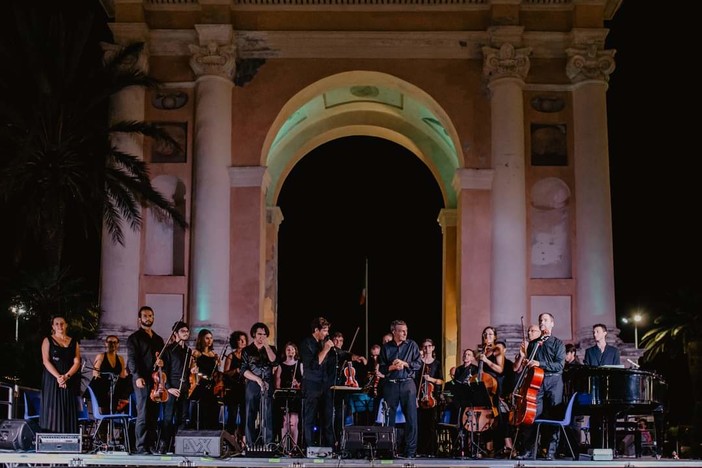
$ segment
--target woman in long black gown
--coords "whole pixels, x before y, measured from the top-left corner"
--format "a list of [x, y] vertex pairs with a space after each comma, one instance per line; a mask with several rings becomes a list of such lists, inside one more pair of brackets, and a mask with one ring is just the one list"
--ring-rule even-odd
[[67, 322], [63, 316], [54, 316], [51, 322], [51, 335], [42, 341], [41, 349], [44, 368], [42, 379], [41, 406], [39, 424], [40, 428], [46, 432], [65, 433], [78, 433], [78, 401], [80, 389], [80, 375], [79, 371], [81, 366], [80, 347], [76, 340], [67, 335]]

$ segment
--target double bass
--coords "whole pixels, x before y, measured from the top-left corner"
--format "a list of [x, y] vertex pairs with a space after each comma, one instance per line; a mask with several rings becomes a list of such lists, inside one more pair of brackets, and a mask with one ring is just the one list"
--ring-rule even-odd
[[[536, 417], [537, 409], [537, 396], [544, 379], [544, 370], [538, 367], [530, 367], [525, 365], [520, 374], [511, 397], [512, 409], [510, 413], [510, 423], [514, 426], [524, 424], [528, 425], [533, 424]], [[536, 353], [539, 347], [549, 336], [545, 335], [539, 339], [537, 344], [533, 348], [527, 362], [533, 360]]]

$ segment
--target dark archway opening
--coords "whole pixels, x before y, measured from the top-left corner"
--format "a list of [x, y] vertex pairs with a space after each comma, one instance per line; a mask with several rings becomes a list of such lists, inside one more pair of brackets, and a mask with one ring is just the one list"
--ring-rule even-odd
[[285, 180], [277, 203], [284, 216], [279, 233], [278, 345], [282, 347], [286, 341], [298, 342], [310, 332], [309, 324], [314, 317], [322, 315], [332, 322], [332, 332], [341, 331], [346, 338], [345, 347], [350, 345], [356, 329], [360, 327], [352, 352], [365, 355], [365, 307], [360, 300], [364, 285], [365, 259], [368, 258], [368, 344], [379, 343], [393, 319], [406, 320], [410, 337], [418, 342], [429, 336], [435, 341], [437, 358], [442, 358], [442, 232], [437, 221], [443, 202], [439, 186], [426, 165], [408, 150], [390, 141], [372, 137], [355, 136], [338, 139], [316, 148], [299, 161]]

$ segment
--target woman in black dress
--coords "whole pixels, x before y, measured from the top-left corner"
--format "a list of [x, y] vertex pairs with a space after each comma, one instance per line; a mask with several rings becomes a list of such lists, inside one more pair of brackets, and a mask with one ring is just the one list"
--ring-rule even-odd
[[41, 407], [39, 423], [40, 428], [46, 432], [65, 433], [78, 433], [78, 406], [80, 387], [80, 375], [79, 371], [81, 366], [80, 347], [78, 343], [66, 333], [67, 323], [64, 317], [59, 315], [52, 318], [51, 325], [51, 336], [44, 338], [41, 346], [42, 358], [44, 369], [42, 378]]
[[223, 372], [224, 376], [225, 395], [224, 399], [227, 410], [226, 430], [237, 437], [241, 444], [241, 446], [245, 446], [245, 425], [246, 421], [245, 400], [245, 386], [244, 379], [240, 371], [242, 363], [242, 351], [248, 344], [248, 335], [243, 331], [238, 330], [231, 333], [229, 339], [230, 346], [233, 350], [225, 359]]
[[197, 421], [195, 428], [202, 430], [207, 429], [217, 429], [219, 424], [219, 407], [214, 390], [215, 380], [219, 371], [220, 361], [219, 355], [214, 350], [214, 341], [212, 333], [207, 329], [201, 329], [196, 340], [196, 348], [193, 352], [196, 368], [192, 374], [195, 378], [196, 385], [191, 385], [190, 399], [197, 402], [193, 419]]
[[[291, 342], [287, 342], [284, 349], [285, 358], [276, 369], [275, 379], [276, 385], [275, 389], [294, 389], [299, 390], [301, 385], [303, 371], [302, 364], [299, 360], [299, 354], [297, 346]], [[279, 405], [283, 411], [283, 418], [281, 435], [283, 439], [289, 431], [294, 444], [297, 445], [298, 441], [298, 424], [301, 407], [301, 399], [298, 391], [297, 397], [287, 399], [287, 414], [285, 414], [286, 406], [286, 401], [282, 400]]]

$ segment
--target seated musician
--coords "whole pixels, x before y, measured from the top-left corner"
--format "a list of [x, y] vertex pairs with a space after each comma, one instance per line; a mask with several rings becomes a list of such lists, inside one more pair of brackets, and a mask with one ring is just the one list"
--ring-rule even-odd
[[122, 412], [126, 411], [132, 386], [124, 359], [118, 352], [119, 346], [119, 338], [115, 335], [108, 335], [105, 339], [105, 345], [106, 351], [97, 355], [94, 361], [92, 373], [93, 377], [89, 385], [95, 393], [103, 413]]
[[[606, 325], [599, 323], [592, 326], [592, 332], [595, 341], [594, 345], [586, 349], [584, 364], [590, 366], [621, 365], [621, 361], [620, 352], [618, 348], [606, 343], [607, 329]], [[599, 415], [592, 415], [590, 418], [590, 439], [592, 447], [601, 448], [615, 448], [615, 437], [616, 421], [613, 417], [609, 422], [609, 427], [606, 432], [602, 426], [604, 419]], [[603, 436], [604, 433], [608, 434], [607, 441]]]

